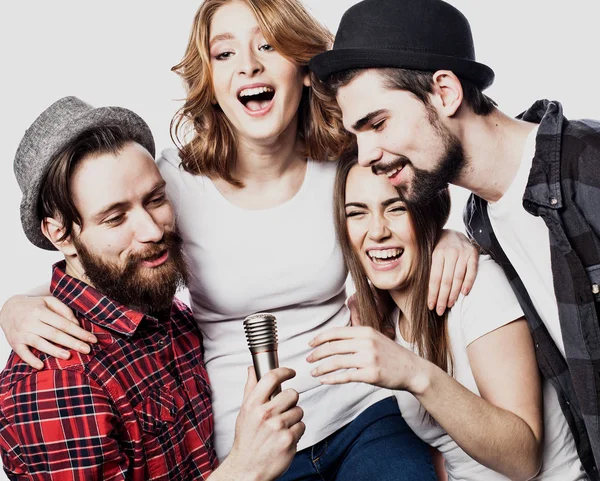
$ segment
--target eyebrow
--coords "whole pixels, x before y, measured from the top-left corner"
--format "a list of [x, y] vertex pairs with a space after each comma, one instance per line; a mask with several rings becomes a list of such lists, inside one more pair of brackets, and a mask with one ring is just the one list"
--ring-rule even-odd
[[[209, 47], [212, 47], [214, 43], [216, 43], [220, 41], [231, 40], [235, 38], [235, 36], [231, 33], [224, 33], [214, 36], [209, 42]], [[257, 26], [251, 30], [252, 35], [253, 34], [262, 33], [259, 27]]]
[[162, 180], [158, 182], [157, 182], [151, 191], [150, 191], [143, 197], [143, 201], [146, 202], [156, 195], [160, 190], [164, 190], [164, 189], [166, 185], [166, 181]]
[[371, 112], [360, 119], [352, 125], [352, 129], [356, 131], [359, 131], [363, 129], [365, 125], [366, 125], [372, 121], [374, 117], [375, 117], [382, 114], [383, 113], [387, 112], [387, 109], [380, 109], [375, 111]]
[[[395, 197], [384, 200], [381, 204], [384, 208], [389, 206], [397, 202], [402, 202], [402, 199], [399, 197]], [[351, 202], [345, 204], [345, 208], [352, 207], [364, 208], [368, 208], [367, 204], [358, 202]]]
[[[93, 219], [97, 222], [99, 221], [109, 213], [115, 211], [121, 210], [125, 210], [131, 207], [131, 202], [127, 201], [122, 202], [116, 202], [107, 206], [93, 216]], [[166, 182], [163, 179], [154, 186], [150, 192], [144, 195], [143, 200], [145, 202], [155, 195], [158, 191], [162, 189], [166, 186]]]
[[125, 210], [130, 207], [131, 203], [129, 202], [116, 202], [104, 208], [93, 216], [93, 219], [97, 222], [101, 221], [108, 213], [119, 210]]

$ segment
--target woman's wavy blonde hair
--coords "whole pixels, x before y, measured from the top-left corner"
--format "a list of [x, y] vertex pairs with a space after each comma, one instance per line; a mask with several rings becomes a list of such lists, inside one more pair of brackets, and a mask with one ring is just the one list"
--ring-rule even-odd
[[[214, 96], [209, 48], [209, 27], [215, 12], [222, 6], [232, 1], [243, 1], [252, 9], [265, 38], [279, 53], [305, 69], [311, 57], [330, 49], [332, 42], [332, 34], [308, 13], [298, 0], [205, 0], [196, 14], [186, 52], [181, 62], [171, 69], [183, 78], [187, 92], [184, 105], [176, 114], [171, 123], [171, 137], [178, 147], [184, 169], [193, 174], [200, 174], [215, 178], [221, 178], [234, 185], [243, 186], [242, 182], [232, 175], [236, 162], [236, 135], [233, 126], [220, 108], [212, 103]], [[334, 98], [313, 88], [305, 87], [299, 107], [298, 134], [303, 146], [302, 154], [316, 160], [336, 160], [352, 141], [343, 128], [340, 112]], [[311, 74], [311, 84], [315, 85], [317, 81]]]

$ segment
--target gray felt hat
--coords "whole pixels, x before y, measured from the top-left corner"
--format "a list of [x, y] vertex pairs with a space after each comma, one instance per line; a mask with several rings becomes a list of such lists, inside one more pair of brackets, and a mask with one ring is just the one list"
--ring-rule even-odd
[[20, 210], [22, 226], [27, 237], [34, 245], [47, 250], [57, 250], [43, 234], [41, 228], [41, 219], [38, 213], [38, 203], [41, 187], [49, 167], [58, 154], [62, 151], [83, 132], [95, 127], [118, 126], [126, 131], [154, 157], [155, 147], [153, 136], [146, 122], [132, 111], [119, 107], [107, 107], [95, 108], [75, 97], [65, 97], [55, 102], [42, 113], [27, 130], [17, 149], [14, 161], [14, 170], [22, 195]]

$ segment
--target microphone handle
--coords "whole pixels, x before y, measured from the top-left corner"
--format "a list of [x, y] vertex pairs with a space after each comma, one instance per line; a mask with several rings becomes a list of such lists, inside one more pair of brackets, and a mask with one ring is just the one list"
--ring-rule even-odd
[[[269, 371], [279, 367], [277, 350], [264, 350], [256, 353], [252, 353], [253, 364], [256, 372], [257, 380], [259, 380]], [[277, 386], [270, 397], [271, 399], [281, 392], [281, 386]]]

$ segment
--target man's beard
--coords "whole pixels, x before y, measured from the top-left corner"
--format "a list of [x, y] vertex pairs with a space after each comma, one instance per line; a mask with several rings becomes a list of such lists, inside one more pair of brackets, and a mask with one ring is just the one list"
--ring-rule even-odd
[[[129, 255], [124, 266], [104, 261], [101, 256], [91, 251], [79, 240], [75, 237], [73, 243], [77, 250], [80, 261], [87, 277], [97, 290], [110, 299], [136, 310], [146, 313], [156, 312], [169, 308], [178, 289], [186, 286], [188, 279], [188, 273], [182, 250], [182, 240], [179, 234], [175, 232], [165, 232], [163, 239], [159, 242], [151, 245], [143, 251], [134, 253]], [[150, 268], [142, 266], [142, 261], [153, 258], [166, 250], [169, 252], [169, 258], [162, 265]]]
[[408, 203], [419, 204], [426, 203], [438, 193], [455, 180], [467, 164], [462, 144], [459, 139], [442, 124], [436, 112], [432, 110], [429, 113], [430, 123], [436, 130], [443, 143], [444, 151], [433, 171], [429, 171], [411, 166], [413, 173], [413, 180], [407, 183], [397, 186], [398, 193], [403, 200]]

